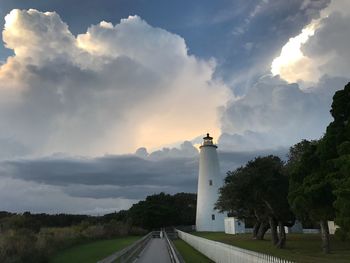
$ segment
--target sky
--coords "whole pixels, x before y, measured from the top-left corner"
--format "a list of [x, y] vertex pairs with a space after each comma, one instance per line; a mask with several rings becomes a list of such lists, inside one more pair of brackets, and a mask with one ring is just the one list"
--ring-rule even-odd
[[285, 158], [289, 147], [303, 139], [320, 139], [331, 119], [329, 112], [334, 92], [344, 87], [350, 80], [350, 53], [348, 45], [350, 38], [350, 2], [346, 0], [297, 0], [291, 1], [269, 0], [173, 1], [157, 0], [83, 0], [0, 0], [0, 26], [2, 30], [0, 45], [0, 200], [0, 210], [58, 213], [57, 212], [99, 214], [126, 209], [149, 194], [159, 193], [196, 192], [198, 167], [198, 147], [204, 134], [209, 132], [217, 142], [222, 176], [257, 156], [272, 154]]

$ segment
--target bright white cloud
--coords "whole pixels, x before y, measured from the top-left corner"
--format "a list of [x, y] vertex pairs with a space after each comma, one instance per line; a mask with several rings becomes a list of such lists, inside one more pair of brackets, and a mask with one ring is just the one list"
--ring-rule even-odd
[[[298, 36], [291, 38], [282, 48], [280, 55], [273, 60], [271, 67], [271, 71], [273, 75], [278, 75], [282, 78], [290, 83], [299, 81], [306, 82], [317, 83], [320, 78], [324, 75], [330, 75], [340, 77], [349, 77], [350, 73], [349, 69], [348, 44], [350, 37], [350, 33], [348, 26], [350, 19], [350, 2], [346, 0], [333, 0], [327, 8], [322, 11], [319, 19], [314, 20], [304, 28]], [[322, 53], [318, 51], [322, 49]]]
[[[271, 66], [271, 71], [274, 76], [279, 75], [284, 79], [291, 83], [295, 82], [299, 80], [310, 81], [317, 77], [318, 72], [311, 72], [310, 65], [312, 62], [309, 58], [305, 56], [301, 50], [302, 45], [306, 43], [310, 37], [314, 35], [315, 31], [319, 26], [320, 20], [313, 20], [310, 24], [306, 26], [298, 36], [289, 39], [289, 40], [283, 47], [279, 56], [274, 59]], [[298, 69], [297, 75], [296, 73], [296, 69]]]
[[87, 32], [76, 37], [70, 32], [68, 27], [54, 11], [44, 13], [32, 9], [28, 10], [14, 10], [7, 16], [3, 36], [6, 47], [12, 49], [16, 55], [9, 58], [0, 68], [0, 131], [2, 140], [10, 140], [22, 145], [34, 154], [46, 154], [54, 152], [67, 152], [72, 154], [93, 155], [108, 153], [132, 152], [140, 146], [152, 148], [193, 138], [208, 130], [219, 136], [219, 108], [223, 106], [230, 97], [229, 89], [222, 83], [212, 78], [215, 67], [215, 60], [202, 60], [188, 54], [184, 39], [177, 35], [149, 25], [138, 16], [131, 16], [122, 20], [116, 25], [103, 21], [88, 28]]

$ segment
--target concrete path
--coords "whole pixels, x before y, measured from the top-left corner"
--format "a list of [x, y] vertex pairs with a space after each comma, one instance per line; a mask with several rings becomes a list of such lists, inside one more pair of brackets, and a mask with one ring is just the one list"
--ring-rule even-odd
[[165, 239], [157, 238], [152, 238], [148, 243], [143, 251], [140, 255], [139, 259], [135, 262], [140, 263], [171, 263], [170, 257], [168, 251]]

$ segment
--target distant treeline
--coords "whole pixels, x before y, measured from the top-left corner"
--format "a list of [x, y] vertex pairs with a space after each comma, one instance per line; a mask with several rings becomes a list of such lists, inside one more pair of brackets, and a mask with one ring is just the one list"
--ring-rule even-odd
[[[116, 214], [121, 219], [124, 215], [124, 220], [129, 221], [133, 225], [141, 227], [150, 230], [168, 226], [193, 225], [195, 224], [196, 210], [196, 202], [197, 198], [196, 194], [188, 193], [178, 193], [174, 195], [164, 194], [166, 193], [161, 193], [146, 197], [146, 199], [135, 204], [127, 211], [122, 211]], [[113, 217], [113, 213], [112, 215], [106, 215], [105, 217]]]
[[192, 225], [195, 223], [196, 205], [196, 194], [188, 193], [178, 193], [173, 195], [161, 193], [145, 197], [146, 199], [135, 204], [128, 210], [122, 210], [118, 212], [111, 213], [100, 216], [82, 215], [66, 214], [62, 213], [58, 214], [51, 214], [41, 213], [37, 214], [28, 212], [20, 213], [12, 213], [4, 211], [0, 211], [0, 229], [12, 229], [25, 228], [30, 229], [36, 232], [45, 227], [67, 227], [79, 224], [83, 222], [91, 224], [100, 224], [107, 223], [113, 220], [120, 222], [126, 223], [133, 226], [137, 226], [149, 230], [167, 226], [186, 225]]
[[42, 213], [38, 214], [33, 214], [29, 212], [26, 212], [22, 214], [12, 213], [1, 211], [0, 214], [0, 220], [1, 224], [0, 227], [3, 227], [4, 224], [10, 224], [14, 228], [29, 228], [33, 230], [38, 230], [42, 227], [65, 227], [75, 225], [80, 223], [83, 221], [87, 221], [91, 222], [99, 220], [91, 216], [85, 215], [60, 214], [52, 214], [54, 215]]
[[192, 193], [178, 193], [173, 195], [162, 193], [147, 196], [146, 199], [135, 204], [128, 210], [122, 210], [118, 212], [107, 214], [97, 219], [100, 221], [105, 222], [113, 219], [148, 230], [158, 229], [162, 227], [177, 226], [187, 226], [195, 224], [197, 195]]

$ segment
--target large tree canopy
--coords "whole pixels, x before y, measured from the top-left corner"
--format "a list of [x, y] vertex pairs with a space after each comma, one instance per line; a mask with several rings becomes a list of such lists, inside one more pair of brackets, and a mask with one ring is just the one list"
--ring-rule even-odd
[[290, 176], [289, 202], [293, 210], [299, 218], [304, 218], [307, 216], [313, 220], [320, 223], [322, 235], [322, 245], [323, 251], [327, 253], [330, 251], [329, 238], [329, 231], [327, 221], [335, 218], [337, 223], [341, 226], [341, 230], [346, 236], [350, 231], [350, 127], [350, 82], [344, 89], [336, 92], [333, 98], [331, 113], [334, 119], [328, 126], [325, 134], [321, 140], [309, 142], [304, 141], [292, 147], [290, 151], [290, 158], [286, 169]]
[[300, 144], [291, 149], [292, 152], [297, 147], [303, 148], [303, 153], [298, 163], [292, 165], [287, 168], [290, 179], [290, 185], [288, 197], [292, 209], [299, 219], [304, 220], [308, 217], [312, 220], [320, 223], [321, 228], [324, 252], [329, 253], [329, 233], [327, 221], [334, 219], [334, 212], [333, 203], [335, 199], [331, 182], [327, 178], [327, 172], [323, 169], [318, 150], [320, 142], [305, 142], [304, 140], [302, 147]]
[[[250, 219], [254, 218], [256, 221], [254, 236], [259, 239], [263, 238], [263, 235], [266, 230], [267, 221], [270, 226], [273, 238], [273, 243], [278, 247], [284, 247], [285, 243], [284, 225], [290, 225], [293, 220], [293, 216], [290, 211], [287, 199], [288, 189], [288, 179], [283, 173], [283, 163], [278, 156], [266, 156], [257, 158], [247, 163], [246, 166], [238, 168], [237, 170], [228, 172], [226, 177], [224, 186], [220, 190], [220, 195], [216, 207], [222, 211], [228, 211], [238, 218]], [[280, 236], [277, 238], [277, 226], [278, 224]]]
[[180, 193], [173, 195], [163, 193], [149, 196], [146, 199], [135, 204], [129, 209], [127, 217], [131, 220], [133, 225], [139, 226], [150, 230], [168, 226], [185, 225], [192, 225], [195, 223], [196, 205], [196, 195], [188, 193]]
[[350, 237], [350, 83], [345, 86], [345, 88], [336, 92], [333, 98], [331, 113], [334, 120], [327, 128], [323, 141], [321, 156], [322, 160], [327, 166], [328, 177], [332, 179], [336, 200], [334, 204], [336, 209], [336, 222], [341, 228], [342, 233], [346, 236]]

